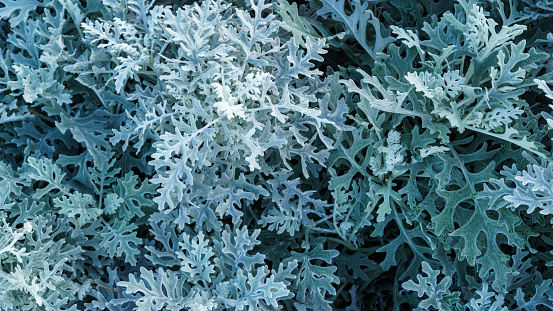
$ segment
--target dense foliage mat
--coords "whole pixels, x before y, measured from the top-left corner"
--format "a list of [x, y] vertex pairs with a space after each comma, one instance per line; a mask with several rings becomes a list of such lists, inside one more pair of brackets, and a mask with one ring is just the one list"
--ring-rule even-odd
[[314, 0], [297, 3], [284, 0], [200, 1], [92, 0], [0, 0], [0, 310], [349, 310], [553, 310], [553, 159], [551, 153], [553, 133], [553, 1], [544, 0]]

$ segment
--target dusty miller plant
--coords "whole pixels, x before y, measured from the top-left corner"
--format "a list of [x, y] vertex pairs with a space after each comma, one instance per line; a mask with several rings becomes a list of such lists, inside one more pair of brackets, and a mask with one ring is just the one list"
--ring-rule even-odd
[[552, 4], [548, 1], [315, 0], [300, 2], [257, 0], [232, 1], [0, 0], [0, 310], [530, 310], [553, 309], [551, 231], [553, 204], [551, 149], [553, 65]]

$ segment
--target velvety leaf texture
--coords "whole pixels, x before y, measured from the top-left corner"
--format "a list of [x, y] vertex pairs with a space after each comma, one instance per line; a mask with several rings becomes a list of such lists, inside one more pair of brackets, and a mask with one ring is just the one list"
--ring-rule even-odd
[[553, 235], [550, 227], [553, 222], [553, 32], [553, 2], [545, 0], [118, 0], [0, 0], [0, 311], [63, 310], [103, 311], [142, 310], [254, 311], [285, 310], [318, 311], [415, 310], [553, 310]]

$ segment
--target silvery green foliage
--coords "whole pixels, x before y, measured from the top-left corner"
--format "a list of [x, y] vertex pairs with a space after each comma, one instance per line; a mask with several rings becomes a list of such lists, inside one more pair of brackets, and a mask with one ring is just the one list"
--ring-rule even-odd
[[495, 190], [488, 189], [485, 194], [500, 202], [501, 205], [515, 210], [520, 207], [526, 207], [526, 212], [530, 214], [536, 212], [543, 215], [549, 215], [553, 213], [552, 204], [553, 196], [551, 183], [553, 178], [551, 165], [543, 166], [536, 164], [529, 164], [525, 170], [519, 171], [515, 165], [510, 168], [506, 167], [502, 174], [504, 178], [493, 180], [493, 184], [498, 188]]
[[553, 265], [553, 219], [552, 112], [553, 56], [549, 1], [522, 0], [368, 0], [316, 0], [296, 2], [281, 0], [174, 0], [0, 0], [0, 310], [410, 310], [553, 310], [552, 274], [546, 267]]
[[243, 310], [277, 309], [280, 300], [291, 296], [287, 287], [295, 276], [289, 273], [297, 267], [297, 262], [293, 261], [284, 269], [282, 263], [277, 271], [269, 269], [263, 266], [264, 255], [258, 253], [252, 256], [247, 254], [259, 241], [255, 240], [260, 231], [258, 229], [249, 237], [246, 227], [231, 233], [223, 231], [223, 243], [216, 241], [212, 243], [201, 232], [195, 239], [183, 233], [183, 242], [178, 243], [181, 249], [177, 254], [181, 261], [181, 273], [170, 270], [164, 271], [162, 267], [155, 273], [142, 267], [138, 281], [132, 274], [129, 282], [122, 281], [117, 284], [124, 287], [128, 294], [141, 293], [136, 298], [136, 304], [139, 310], [180, 310], [187, 308], [198, 310], [224, 310], [228, 309]]
[[[396, 281], [402, 281], [405, 292], [392, 294], [395, 309], [408, 303], [423, 309], [439, 310], [454, 309], [496, 310], [507, 309], [531, 310], [540, 304], [523, 303], [535, 294], [543, 298], [544, 306], [552, 306], [551, 296], [530, 286], [515, 290], [512, 283], [518, 272], [504, 245], [520, 250], [533, 249], [534, 245], [551, 245], [549, 237], [540, 237], [537, 227], [546, 223], [537, 209], [547, 210], [547, 167], [550, 160], [549, 108], [550, 58], [548, 47], [531, 42], [526, 24], [543, 28], [547, 22], [534, 21], [520, 1], [456, 1], [454, 7], [420, 1], [398, 1], [378, 6], [356, 1], [322, 1], [317, 12], [336, 32], [344, 30], [348, 46], [335, 46], [351, 58], [338, 69], [342, 77], [340, 81], [350, 92], [345, 94], [354, 128], [337, 133], [337, 143], [329, 159], [331, 179], [329, 185], [334, 201], [333, 224], [346, 248], [385, 254], [379, 265], [385, 271], [396, 271]], [[515, 166], [508, 173], [513, 182], [500, 184], [503, 164], [514, 162], [532, 166], [524, 173]], [[426, 19], [417, 13], [418, 4], [421, 10], [444, 12]], [[534, 207], [530, 211], [531, 216], [519, 214], [515, 206]], [[380, 247], [366, 248], [374, 238], [385, 239]], [[537, 91], [546, 95], [527, 101], [528, 93]], [[445, 276], [438, 279], [430, 267], [441, 270]], [[547, 33], [537, 35], [543, 43]], [[421, 267], [427, 278], [423, 279], [419, 271]], [[528, 159], [540, 159], [540, 165]], [[404, 295], [414, 291], [419, 295]], [[532, 255], [534, 261], [543, 262]]]
[[451, 277], [444, 277], [438, 282], [439, 271], [433, 270], [427, 262], [422, 262], [422, 271], [427, 275], [425, 276], [417, 275], [418, 284], [411, 280], [410, 280], [402, 285], [404, 289], [417, 292], [419, 297], [424, 297], [417, 307], [425, 309], [435, 308], [439, 310], [452, 310], [452, 306], [456, 301], [457, 303], [460, 292], [450, 292], [449, 288], [451, 284]]
[[[327, 93], [338, 82], [338, 75], [324, 77], [314, 64], [324, 60], [326, 40], [337, 40], [325, 32], [304, 38], [290, 32], [292, 27], [284, 27], [273, 3], [252, 0], [239, 4], [217, 0], [203, 1], [178, 7], [146, 1], [80, 1], [66, 0], [24, 2], [1, 1], [0, 15], [3, 39], [0, 44], [2, 153], [1, 169], [3, 229], [1, 310], [44, 308], [50, 310], [192, 309], [197, 310], [279, 310], [285, 305], [328, 311], [339, 281], [332, 258], [338, 255], [320, 240], [312, 241], [310, 230], [330, 230], [327, 223], [321, 223], [331, 206], [320, 194], [325, 184], [318, 184], [334, 143], [333, 132], [345, 128], [346, 103]], [[305, 239], [302, 247], [293, 242], [279, 254], [259, 251], [271, 236], [260, 233], [261, 227], [275, 234], [288, 233], [288, 240]], [[289, 19], [299, 20], [297, 9]], [[105, 273], [104, 266], [119, 267]], [[312, 182], [309, 190], [303, 185]]]
[[521, 0], [527, 5], [524, 9], [524, 12], [530, 16], [533, 20], [544, 18], [548, 18], [553, 16], [553, 2], [546, 0]]

